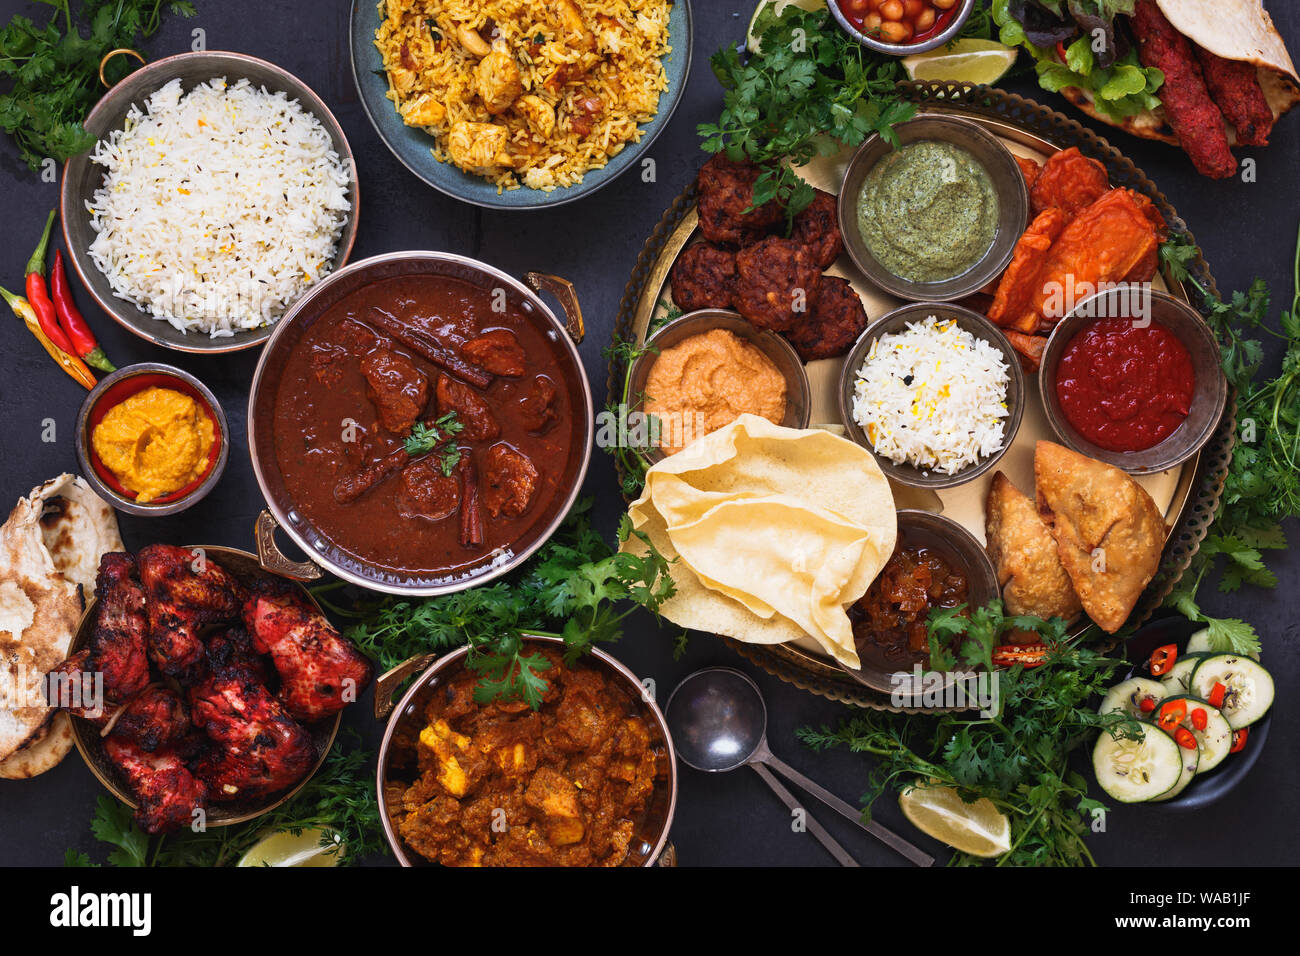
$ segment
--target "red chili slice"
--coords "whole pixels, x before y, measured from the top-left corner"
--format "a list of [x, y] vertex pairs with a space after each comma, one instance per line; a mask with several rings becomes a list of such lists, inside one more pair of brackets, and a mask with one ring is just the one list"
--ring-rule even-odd
[[1230, 749], [1230, 753], [1237, 753], [1244, 749], [1247, 743], [1249, 732], [1249, 727], [1239, 729], [1233, 732], [1232, 745]]
[[1225, 685], [1220, 682], [1215, 682], [1208, 697], [1208, 703], [1217, 708], [1221, 708], [1226, 694], [1227, 689]]
[[1187, 708], [1185, 700], [1174, 700], [1163, 703], [1158, 711], [1157, 725], [1162, 729], [1173, 734], [1174, 729], [1180, 725], [1187, 716]]
[[1191, 711], [1190, 720], [1193, 727], [1197, 730], [1205, 730], [1208, 723], [1208, 713], [1202, 708], [1196, 708]]
[[1156, 697], [1146, 697], [1141, 699], [1138, 705], [1140, 711], [1144, 713], [1149, 713], [1155, 710], [1157, 703]]
[[1176, 742], [1182, 747], [1186, 749], [1193, 750], [1197, 748], [1198, 744], [1192, 732], [1186, 728], [1180, 726], [1175, 730], [1173, 735]]
[[1178, 654], [1176, 645], [1170, 644], [1157, 648], [1152, 654], [1149, 661], [1149, 672], [1155, 676], [1161, 676], [1169, 672], [1177, 661]]

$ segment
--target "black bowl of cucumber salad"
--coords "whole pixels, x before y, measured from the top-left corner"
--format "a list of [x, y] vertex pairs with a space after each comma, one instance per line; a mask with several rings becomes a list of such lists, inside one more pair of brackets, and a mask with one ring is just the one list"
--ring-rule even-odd
[[1217, 647], [1209, 630], [1182, 618], [1167, 618], [1144, 627], [1128, 641], [1129, 658], [1137, 663], [1126, 679], [1113, 686], [1101, 701], [1100, 713], [1122, 710], [1143, 723], [1142, 740], [1100, 734], [1093, 751], [1093, 768], [1099, 784], [1108, 795], [1120, 803], [1156, 802], [1171, 809], [1196, 809], [1219, 799], [1244, 778], [1256, 761], [1267, 736], [1274, 693], [1274, 680], [1256, 656], [1237, 655]]

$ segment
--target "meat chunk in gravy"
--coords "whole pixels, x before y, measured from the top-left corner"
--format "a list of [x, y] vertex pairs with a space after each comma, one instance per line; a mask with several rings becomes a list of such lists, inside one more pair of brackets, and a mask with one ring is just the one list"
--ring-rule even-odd
[[464, 440], [473, 442], [494, 440], [500, 437], [501, 431], [500, 426], [485, 400], [472, 388], [446, 375], [441, 375], [436, 386], [436, 396], [438, 412], [440, 416], [454, 411], [464, 428], [460, 435]]
[[399, 506], [404, 517], [416, 517], [431, 520], [441, 520], [455, 513], [460, 504], [460, 493], [459, 482], [456, 477], [444, 475], [439, 464], [434, 460], [427, 458], [407, 466], [401, 473], [401, 488], [399, 494]]
[[558, 390], [555, 384], [548, 376], [538, 375], [533, 379], [525, 396], [519, 400], [520, 420], [529, 431], [542, 432], [558, 419], [558, 413], [555, 407], [558, 394]]
[[486, 460], [483, 470], [483, 500], [490, 514], [495, 518], [503, 514], [509, 517], [519, 517], [528, 509], [537, 487], [539, 473], [529, 458], [509, 445], [501, 443], [491, 447], [486, 454]]
[[505, 329], [494, 329], [465, 342], [462, 348], [462, 352], [468, 361], [490, 373], [505, 377], [520, 377], [526, 373], [525, 353], [514, 334]]
[[361, 360], [361, 370], [366, 379], [368, 396], [377, 409], [382, 426], [392, 434], [406, 434], [428, 403], [429, 384], [427, 375], [406, 356], [388, 349], [380, 348], [366, 354]]

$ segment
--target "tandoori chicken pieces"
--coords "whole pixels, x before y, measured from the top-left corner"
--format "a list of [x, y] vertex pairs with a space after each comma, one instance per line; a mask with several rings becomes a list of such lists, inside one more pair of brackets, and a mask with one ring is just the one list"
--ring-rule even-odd
[[310, 722], [331, 716], [339, 711], [368, 685], [372, 676], [372, 665], [349, 640], [345, 640], [293, 585], [269, 580], [264, 587], [250, 597], [244, 608], [245, 623], [258, 653], [270, 654], [280, 678], [279, 699], [293, 717]]
[[371, 662], [335, 631], [296, 586], [283, 580], [257, 577], [248, 585], [200, 551], [157, 544], [141, 550], [136, 559], [121, 552], [104, 556], [97, 579], [98, 615], [90, 644], [59, 668], [79, 696], [62, 689], [56, 704], [105, 728], [104, 753], [140, 805], [135, 818], [146, 833], [163, 833], [190, 825], [209, 804], [263, 796], [293, 786], [311, 771], [321, 754], [307, 726], [336, 714], [370, 682]]

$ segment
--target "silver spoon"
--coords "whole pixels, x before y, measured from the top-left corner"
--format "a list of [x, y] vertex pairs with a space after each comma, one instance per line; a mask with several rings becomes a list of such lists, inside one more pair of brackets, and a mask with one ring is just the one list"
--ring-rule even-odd
[[[707, 772], [727, 772], [749, 764], [791, 810], [801, 809], [797, 800], [772, 774], [774, 770], [850, 820], [918, 866], [933, 866], [934, 858], [873, 821], [864, 824], [859, 811], [771, 754], [766, 737], [767, 712], [760, 689], [748, 676], [732, 668], [714, 667], [698, 671], [685, 678], [671, 694], [664, 709], [678, 758], [692, 768]], [[858, 866], [845, 849], [809, 815], [806, 827], [843, 866]]]

